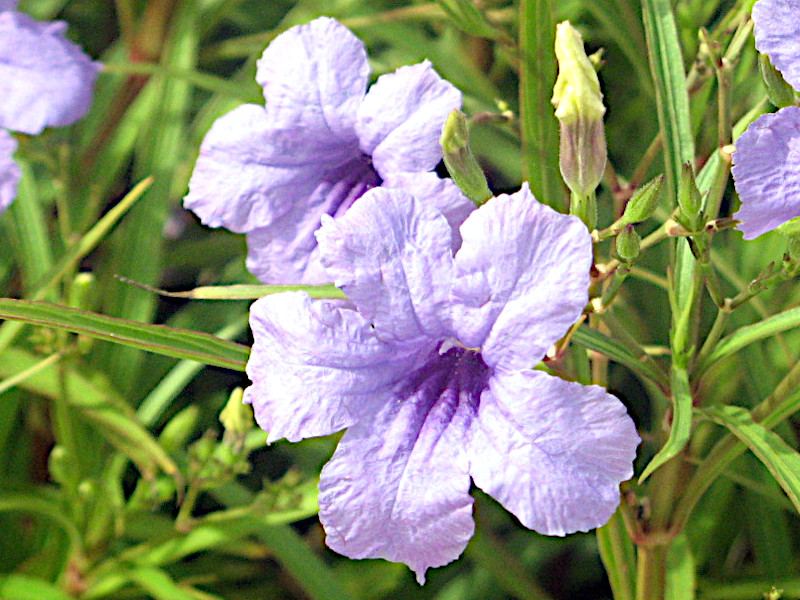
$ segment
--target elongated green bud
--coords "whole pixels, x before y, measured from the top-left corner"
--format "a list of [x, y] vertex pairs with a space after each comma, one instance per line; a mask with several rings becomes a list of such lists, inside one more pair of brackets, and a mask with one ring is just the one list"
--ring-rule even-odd
[[659, 204], [663, 196], [663, 189], [664, 175], [662, 174], [638, 188], [628, 202], [626, 206], [621, 220], [623, 224], [628, 225], [642, 222], [650, 218]]
[[641, 238], [632, 225], [627, 225], [621, 230], [616, 239], [616, 250], [617, 254], [622, 261], [626, 263], [632, 262], [638, 257], [640, 250]]
[[594, 194], [594, 190], [601, 181], [606, 163], [607, 152], [603, 121], [605, 109], [596, 72], [584, 49], [582, 37], [566, 20], [557, 26], [555, 48], [559, 71], [555, 85], [552, 100], [560, 126], [560, 168], [563, 178], [575, 197], [584, 198]]
[[677, 220], [684, 228], [693, 233], [701, 230], [703, 225], [701, 212], [702, 208], [702, 197], [696, 184], [694, 174], [691, 165], [685, 162], [682, 166], [678, 192], [678, 202], [680, 209]]
[[469, 138], [466, 117], [461, 111], [454, 110], [448, 117], [444, 125], [440, 142], [442, 147], [444, 163], [451, 177], [465, 195], [479, 206], [492, 197], [484, 174], [469, 147]]
[[777, 107], [781, 108], [795, 104], [796, 97], [794, 89], [787, 83], [779, 71], [772, 64], [768, 55], [758, 54], [758, 64], [760, 73], [765, 84], [770, 102]]

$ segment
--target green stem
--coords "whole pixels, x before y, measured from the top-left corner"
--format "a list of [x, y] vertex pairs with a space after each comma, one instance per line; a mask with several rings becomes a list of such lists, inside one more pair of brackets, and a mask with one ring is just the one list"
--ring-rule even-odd
[[637, 574], [636, 600], [664, 600], [666, 587], [666, 562], [668, 547], [664, 545], [656, 545], [649, 547], [640, 547], [638, 551]]

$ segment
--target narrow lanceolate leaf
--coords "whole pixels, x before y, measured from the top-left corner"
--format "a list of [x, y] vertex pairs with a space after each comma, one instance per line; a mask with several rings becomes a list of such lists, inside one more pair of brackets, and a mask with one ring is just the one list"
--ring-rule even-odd
[[785, 442], [779, 436], [762, 425], [753, 421], [751, 414], [744, 408], [732, 406], [714, 407], [701, 411], [702, 415], [725, 427], [750, 449], [769, 471], [782, 488], [795, 507], [800, 513], [800, 455]]
[[208, 286], [202, 286], [183, 292], [171, 292], [141, 283], [122, 277], [117, 277], [119, 280], [166, 297], [183, 298], [202, 300], [247, 300], [256, 299], [273, 294], [291, 291], [303, 291], [313, 298], [318, 299], [347, 299], [346, 295], [332, 284], [316, 285], [257, 285], [243, 284]]
[[0, 319], [14, 320], [68, 331], [176, 358], [193, 360], [209, 365], [243, 371], [249, 354], [249, 347], [240, 344], [220, 339], [213, 335], [159, 325], [144, 324], [43, 302], [6, 299], [0, 299]]
[[739, 351], [744, 347], [752, 343], [800, 326], [800, 306], [783, 312], [751, 325], [739, 329], [719, 342], [717, 346], [698, 368], [698, 372], [702, 373], [716, 362]]
[[555, 40], [555, 0], [520, 0], [519, 5], [520, 39], [520, 121], [523, 151], [523, 176], [529, 181], [532, 192], [539, 201], [557, 208], [565, 208], [565, 192], [558, 165], [558, 126], [551, 100], [556, 77]]
[[694, 159], [694, 147], [691, 132], [689, 102], [685, 82], [684, 64], [671, 2], [667, 0], [643, 0], [642, 7], [650, 64], [655, 86], [659, 124], [664, 141], [666, 177], [666, 195], [673, 203], [677, 187], [677, 182], [682, 164]]
[[651, 380], [664, 390], [668, 388], [666, 376], [646, 355], [638, 356], [612, 338], [594, 329], [581, 325], [575, 332], [572, 339], [575, 343], [585, 348], [599, 353], [620, 364], [625, 366], [632, 371]]
[[691, 433], [692, 407], [692, 400], [687, 370], [681, 368], [676, 368], [672, 370], [671, 389], [673, 405], [672, 423], [667, 441], [647, 466], [640, 477], [639, 484], [645, 481], [655, 470], [679, 454], [688, 441]]

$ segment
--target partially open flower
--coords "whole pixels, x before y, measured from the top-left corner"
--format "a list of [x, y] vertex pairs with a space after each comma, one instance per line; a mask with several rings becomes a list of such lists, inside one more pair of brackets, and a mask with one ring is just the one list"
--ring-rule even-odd
[[592, 194], [602, 179], [607, 157], [607, 152], [603, 121], [605, 111], [597, 75], [585, 52], [581, 35], [567, 21], [557, 25], [555, 49], [559, 70], [552, 99], [560, 125], [560, 169], [566, 183], [574, 195], [582, 197]]

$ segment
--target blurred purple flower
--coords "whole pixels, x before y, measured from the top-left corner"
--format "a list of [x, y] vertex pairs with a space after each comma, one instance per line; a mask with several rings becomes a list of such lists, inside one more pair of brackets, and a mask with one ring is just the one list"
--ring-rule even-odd
[[781, 73], [786, 81], [795, 89], [800, 89], [800, 0], [760, 0], [753, 6], [752, 14], [756, 47], [760, 53], [769, 55], [771, 62]]
[[[743, 232], [744, 239], [751, 240], [782, 225], [793, 218], [800, 217], [800, 117], [800, 108], [792, 106], [780, 109], [776, 113], [763, 115], [751, 124], [736, 142], [732, 172], [735, 186], [742, 203], [741, 208], [732, 216], [742, 222], [736, 227]], [[796, 89], [800, 89], [800, 0], [759, 0], [753, 8], [756, 46], [760, 52], [767, 54], [788, 83]]]
[[17, 185], [20, 177], [20, 172], [19, 168], [13, 159], [13, 155], [17, 147], [17, 142], [7, 131], [0, 129], [0, 213], [4, 212], [12, 202], [16, 196]]
[[88, 110], [92, 100], [94, 82], [99, 68], [80, 48], [65, 37], [66, 22], [39, 22], [22, 13], [11, 10], [16, 2], [3, 2], [0, 6], [0, 127], [30, 135], [39, 134], [46, 127], [66, 126], [80, 119]]
[[39, 134], [45, 127], [68, 125], [81, 118], [87, 111], [91, 102], [94, 83], [99, 67], [73, 43], [65, 38], [66, 23], [61, 22], [39, 23], [26, 15], [15, 11], [17, 0], [0, 0], [0, 212], [4, 211], [15, 198], [20, 171], [12, 157], [18, 145], [6, 129], [32, 135]]
[[252, 304], [251, 323], [255, 341], [247, 370], [253, 383], [244, 393], [271, 442], [284, 437], [290, 441], [347, 430], [320, 478], [320, 516], [330, 548], [352, 558], [380, 557], [408, 564], [422, 583], [427, 569], [448, 563], [460, 555], [474, 531], [470, 479], [514, 514], [527, 527], [552, 536], [588, 530], [606, 523], [619, 503], [618, 483], [631, 477], [638, 435], [622, 403], [599, 386], [583, 386], [532, 369], [580, 315], [586, 303], [593, 244], [585, 226], [575, 217], [562, 215], [535, 201], [527, 186], [516, 194], [499, 196], [472, 213], [461, 226], [462, 246], [453, 254], [453, 230], [439, 210], [399, 189], [371, 189], [340, 219], [325, 218], [317, 234], [323, 264], [356, 308], [315, 300], [300, 292], [268, 296]]
[[203, 141], [184, 204], [207, 225], [248, 234], [248, 268], [265, 283], [320, 283], [328, 280], [320, 264], [315, 236], [322, 215], [342, 215], [368, 188], [412, 185], [411, 192], [436, 204], [457, 226], [473, 207], [452, 182], [429, 173], [441, 159], [439, 139], [446, 116], [461, 105], [460, 91], [438, 76], [427, 61], [380, 77], [367, 93], [370, 69], [364, 44], [345, 27], [331, 18], [319, 18], [308, 24], [292, 28], [275, 38], [259, 60], [256, 79], [263, 89], [266, 106], [245, 104], [217, 120]]

